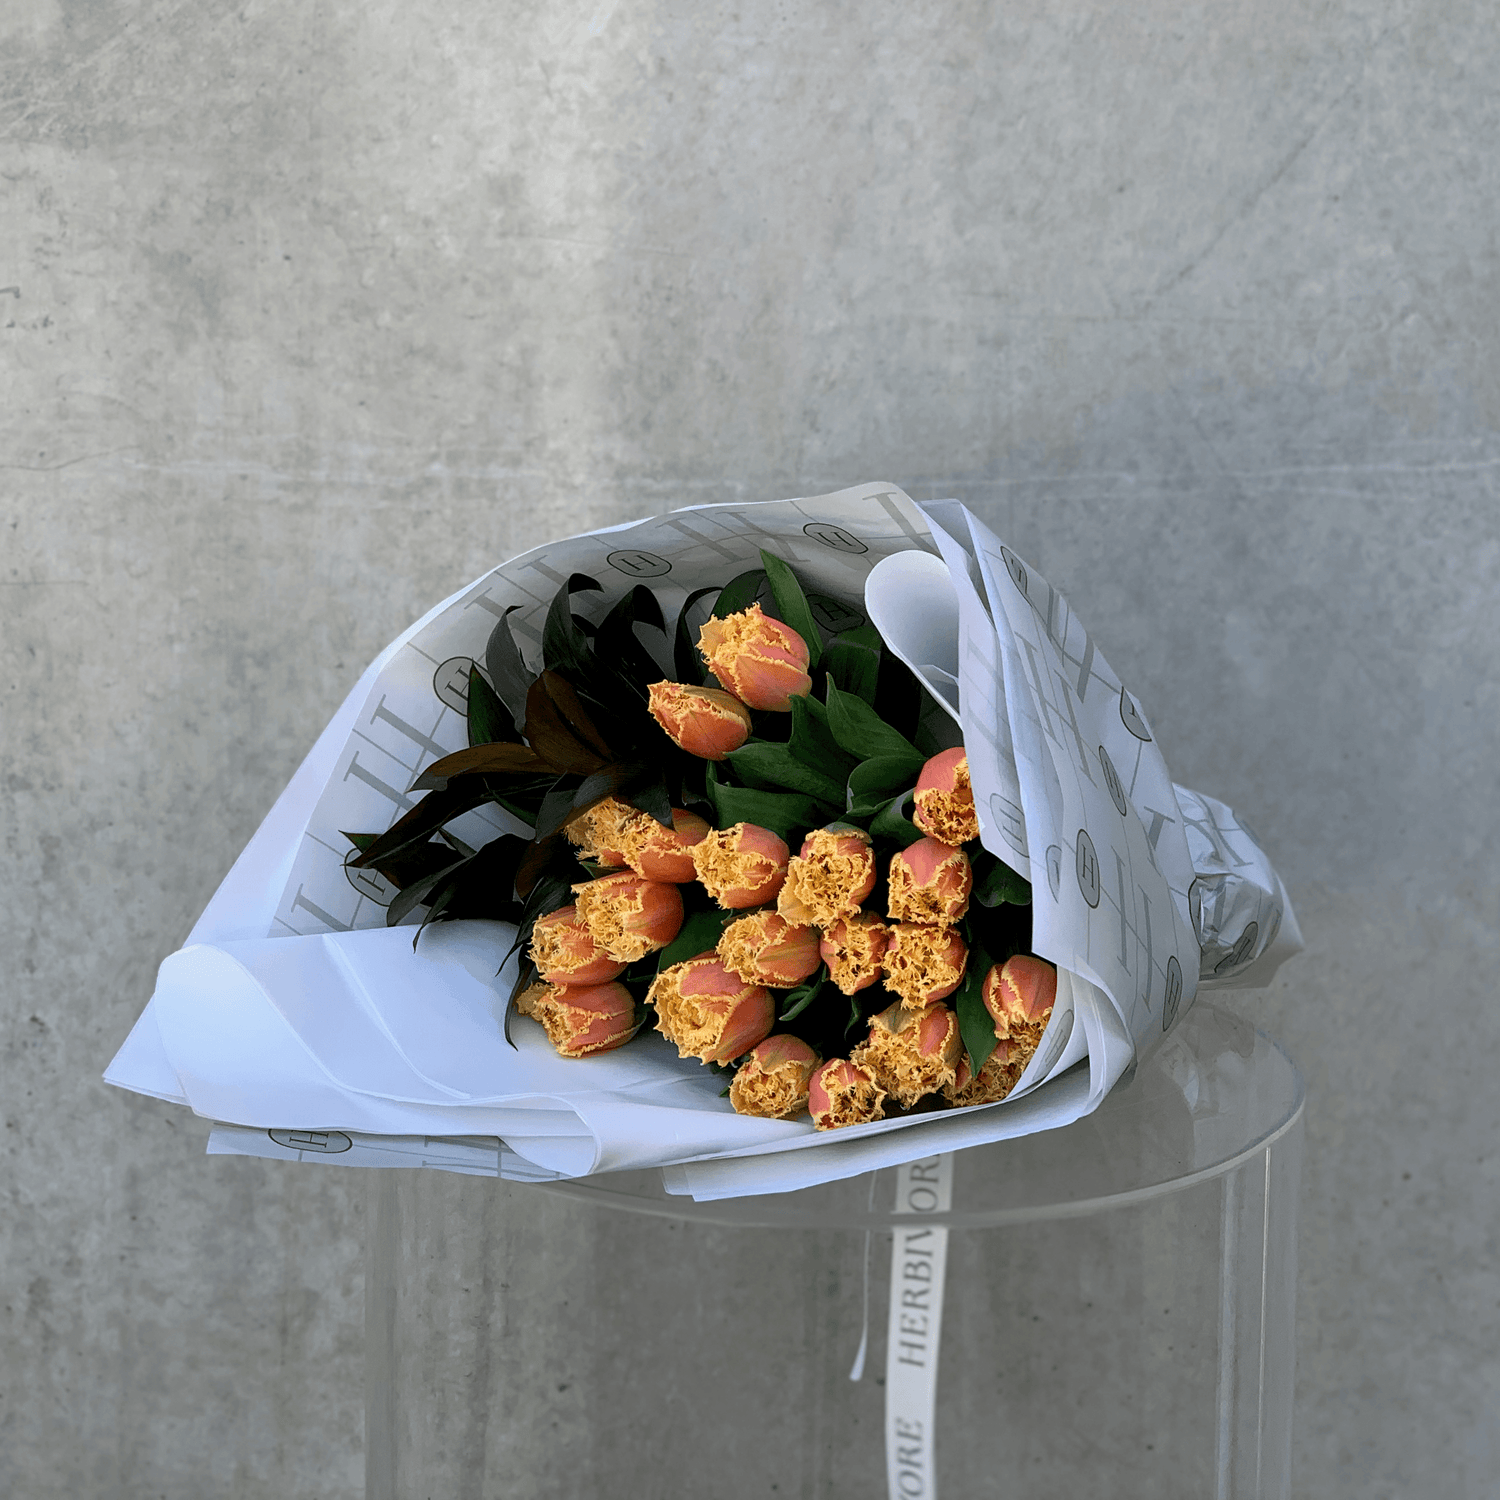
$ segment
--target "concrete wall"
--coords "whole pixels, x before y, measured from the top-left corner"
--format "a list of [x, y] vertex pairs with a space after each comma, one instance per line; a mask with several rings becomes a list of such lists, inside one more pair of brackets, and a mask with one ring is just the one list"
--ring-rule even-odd
[[[811, 493], [874, 477], [968, 500], [1072, 598], [1150, 713], [1177, 778], [1224, 797], [1255, 821], [1295, 894], [1309, 952], [1240, 1009], [1287, 1044], [1310, 1081], [1294, 1492], [1322, 1500], [1490, 1496], [1500, 1464], [1497, 1231], [1497, 807], [1500, 334], [1500, 40], [1490, 8], [1446, 0], [898, 6], [467, 0], [416, 8], [383, 0], [0, 0], [0, 837], [3, 841], [0, 1299], [0, 1493], [28, 1497], [335, 1497], [361, 1494], [362, 1177], [203, 1156], [204, 1123], [97, 1081], [170, 951], [366, 660], [428, 604], [512, 551], [566, 532], [692, 501]], [[467, 1182], [424, 1188], [449, 1232], [489, 1244], [531, 1363], [453, 1400], [528, 1398], [529, 1428], [488, 1460], [518, 1495], [562, 1494], [556, 1456], [573, 1452], [599, 1494], [649, 1493], [565, 1388], [619, 1295], [600, 1268], [673, 1252], [668, 1230]], [[856, 1493], [808, 1423], [792, 1478], [806, 1497]], [[795, 1357], [848, 1359], [837, 1275]], [[767, 1494], [750, 1463], [660, 1493]], [[782, 1286], [764, 1258], [726, 1249], [740, 1277]], [[481, 1493], [469, 1458], [429, 1492]], [[640, 1294], [665, 1318], [673, 1280], [640, 1278]], [[944, 1378], [965, 1380], [963, 1339]]]

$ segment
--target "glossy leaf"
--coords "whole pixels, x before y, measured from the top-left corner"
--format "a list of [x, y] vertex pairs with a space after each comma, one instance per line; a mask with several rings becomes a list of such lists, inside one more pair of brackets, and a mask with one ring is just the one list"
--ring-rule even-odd
[[819, 994], [830, 976], [826, 965], [820, 965], [818, 971], [807, 980], [784, 994], [778, 1021], [784, 1023], [795, 1019], [808, 1009]]
[[754, 569], [736, 576], [721, 590], [713, 610], [713, 617], [723, 618], [746, 609], [756, 598], [767, 577], [762, 569]]
[[491, 800], [491, 792], [482, 777], [465, 777], [452, 787], [430, 792], [388, 830], [377, 838], [350, 863], [357, 868], [375, 868], [391, 856], [416, 844], [427, 842], [442, 825]]
[[743, 912], [712, 909], [692, 913], [686, 918], [676, 937], [656, 956], [658, 971], [715, 949], [724, 930], [733, 921], [742, 916]]
[[885, 804], [898, 792], [910, 787], [913, 773], [909, 759], [903, 756], [877, 756], [863, 761], [849, 774], [847, 786], [851, 801], [851, 812], [866, 807], [872, 813], [880, 806]]
[[475, 664], [470, 667], [467, 701], [467, 729], [469, 746], [473, 746], [505, 741], [513, 742], [519, 738], [513, 719], [503, 703]]
[[873, 706], [877, 692], [883, 644], [876, 629], [869, 624], [838, 634], [824, 648], [822, 664], [828, 675], [842, 692], [853, 694]]
[[829, 776], [845, 779], [859, 761], [859, 757], [848, 753], [839, 745], [832, 735], [825, 706], [810, 695], [801, 695], [791, 698], [791, 727], [787, 743], [792, 754], [803, 763], [826, 772]]
[[522, 606], [512, 605], [507, 608], [490, 633], [485, 650], [485, 664], [494, 687], [515, 721], [523, 715], [527, 691], [532, 675], [526, 666], [510, 628], [509, 616]]
[[801, 636], [808, 648], [811, 669], [816, 670], [819, 664], [822, 648], [821, 635], [801, 585], [790, 566], [784, 560], [761, 548], [761, 560], [783, 623], [789, 626]]
[[725, 785], [714, 776], [708, 787], [719, 827], [726, 827], [739, 822], [747, 822], [769, 829], [794, 847], [798, 841], [796, 835], [824, 825], [829, 819], [828, 806], [802, 794], [768, 792]]
[[386, 926], [396, 926], [418, 906], [428, 902], [436, 889], [467, 861], [462, 857], [453, 860], [450, 855], [448, 863], [423, 878], [404, 887], [390, 903], [386, 911]]
[[[528, 691], [525, 732], [534, 750], [548, 763], [560, 771], [585, 776], [600, 769], [610, 757], [607, 748], [600, 750], [602, 740], [571, 686], [563, 693], [564, 680], [550, 670], [541, 674]], [[569, 712], [565, 714], [559, 699], [567, 703]]]
[[706, 596], [715, 592], [713, 586], [696, 590], [687, 596], [679, 612], [674, 633], [674, 664], [677, 681], [691, 685], [700, 685], [707, 679], [707, 670], [698, 651], [689, 622], [689, 615], [693, 606]]
[[585, 666], [589, 651], [588, 641], [580, 622], [574, 618], [571, 608], [571, 594], [581, 591], [598, 591], [601, 587], [595, 579], [581, 573], [574, 573], [556, 592], [550, 604], [543, 628], [543, 659], [545, 668], [565, 670]]
[[893, 840], [903, 849], [927, 836], [904, 816], [903, 807], [913, 793], [908, 789], [892, 799], [871, 819], [869, 831], [875, 836]]
[[534, 775], [555, 769], [532, 748], [518, 743], [502, 742], [488, 742], [455, 752], [436, 761], [426, 768], [413, 784], [412, 790], [444, 790], [454, 777], [479, 774], [510, 775]]
[[844, 750], [862, 759], [877, 757], [905, 757], [911, 764], [911, 773], [914, 778], [926, 760], [911, 742], [881, 719], [872, 706], [853, 694], [843, 692], [830, 680], [827, 689], [827, 704], [829, 727], [834, 738]]
[[746, 772], [758, 780], [813, 797], [836, 808], [840, 807], [845, 796], [842, 783], [796, 757], [788, 744], [751, 742], [728, 754], [727, 760], [737, 773]]
[[1022, 906], [1030, 904], [1032, 898], [1031, 883], [998, 858], [990, 856], [992, 863], [986, 871], [982, 857], [975, 860], [975, 879], [973, 895], [985, 907], [994, 907], [1003, 904]]
[[970, 1058], [972, 1070], [976, 1076], [994, 1049], [997, 1040], [993, 1020], [982, 1001], [984, 981], [993, 963], [983, 944], [970, 938], [965, 977], [953, 1000], [962, 1039]]

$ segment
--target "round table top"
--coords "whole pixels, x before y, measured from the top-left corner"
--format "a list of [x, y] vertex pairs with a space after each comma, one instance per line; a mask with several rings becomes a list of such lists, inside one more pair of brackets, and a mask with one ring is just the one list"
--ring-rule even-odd
[[1224, 1174], [1261, 1154], [1296, 1125], [1304, 1105], [1304, 1086], [1297, 1069], [1279, 1046], [1245, 1020], [1208, 1002], [1199, 1001], [1158, 1048], [1088, 1116], [1067, 1127], [964, 1150], [956, 1158], [952, 1211], [929, 1215], [893, 1214], [894, 1172], [890, 1169], [796, 1191], [702, 1202], [666, 1193], [658, 1170], [621, 1172], [538, 1185], [542, 1190], [609, 1207], [681, 1220], [748, 1227], [823, 1228], [882, 1228], [927, 1224], [970, 1229], [1077, 1216], [1148, 1201]]

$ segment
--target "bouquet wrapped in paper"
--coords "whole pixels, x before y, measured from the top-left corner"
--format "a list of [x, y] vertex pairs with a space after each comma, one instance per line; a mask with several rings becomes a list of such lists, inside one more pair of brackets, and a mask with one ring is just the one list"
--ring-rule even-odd
[[182, 1102], [218, 1123], [216, 1150], [339, 1149], [350, 1163], [405, 1149], [436, 1165], [534, 1179], [659, 1166], [670, 1190], [702, 1198], [783, 1190], [1068, 1123], [1091, 1110], [1208, 985], [1260, 986], [1300, 941], [1285, 890], [1250, 832], [1223, 804], [1173, 785], [1144, 715], [1062, 597], [956, 501], [917, 506], [890, 485], [868, 485], [815, 499], [702, 507], [547, 545], [505, 564], [435, 609], [382, 653], [353, 690], [160, 977], [150, 1004], [106, 1075], [112, 1083]]

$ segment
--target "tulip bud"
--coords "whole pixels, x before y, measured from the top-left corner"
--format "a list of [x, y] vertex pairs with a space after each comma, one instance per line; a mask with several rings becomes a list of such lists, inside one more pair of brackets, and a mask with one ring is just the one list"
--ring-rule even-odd
[[623, 867], [626, 863], [623, 842], [624, 831], [630, 823], [641, 816], [636, 808], [612, 796], [608, 796], [583, 811], [572, 816], [564, 825], [564, 834], [577, 850], [579, 857], [610, 867]]
[[835, 1059], [824, 1064], [813, 1073], [809, 1082], [809, 1108], [816, 1130], [828, 1130], [882, 1119], [885, 1092], [868, 1071], [849, 1060]]
[[648, 814], [640, 813], [623, 830], [622, 837], [626, 862], [635, 873], [650, 880], [678, 885], [696, 878], [690, 849], [709, 833], [711, 825], [700, 816], [678, 809], [671, 811], [672, 828], [668, 829]]
[[962, 981], [967, 959], [967, 949], [960, 934], [952, 928], [901, 922], [894, 925], [884, 959], [886, 986], [912, 1007], [928, 1005], [953, 993]]
[[600, 948], [585, 922], [580, 918], [576, 905], [569, 905], [538, 918], [534, 925], [529, 954], [543, 981], [552, 985], [586, 986], [604, 984], [615, 979], [627, 965], [612, 958]]
[[888, 914], [892, 919], [939, 925], [951, 925], [961, 919], [967, 911], [973, 883], [972, 871], [967, 853], [928, 836], [893, 854], [889, 868]]
[[701, 758], [718, 761], [744, 744], [751, 730], [750, 712], [738, 699], [723, 690], [662, 681], [649, 686], [649, 711], [672, 740], [682, 749]]
[[685, 917], [681, 894], [675, 885], [645, 880], [632, 872], [622, 872], [573, 886], [578, 913], [601, 950], [613, 959], [629, 964], [667, 945], [676, 936]]
[[703, 1062], [728, 1063], [766, 1038], [774, 1023], [774, 1003], [767, 988], [747, 983], [725, 967], [711, 951], [661, 970], [647, 993], [647, 1002], [655, 1005], [657, 1013], [656, 1029], [678, 1047], [679, 1057], [696, 1057]]
[[944, 1088], [943, 1093], [948, 1102], [956, 1106], [965, 1106], [998, 1102], [1010, 1095], [1024, 1068], [1024, 1063], [1015, 1056], [1007, 1042], [998, 1040], [976, 1079], [973, 1073], [970, 1059], [966, 1052], [960, 1060], [953, 1083]]
[[743, 822], [711, 832], [691, 848], [692, 859], [698, 879], [723, 909], [738, 910], [763, 904], [775, 898], [785, 880], [789, 856], [788, 846], [776, 834], [759, 826]]
[[788, 1034], [778, 1034], [767, 1038], [753, 1049], [732, 1080], [729, 1095], [731, 1104], [738, 1113], [769, 1118], [794, 1118], [805, 1112], [808, 1106], [810, 1078], [819, 1061], [818, 1055], [805, 1041]]
[[794, 987], [815, 972], [821, 962], [817, 932], [809, 927], [791, 927], [773, 910], [762, 910], [736, 920], [724, 929], [716, 951], [724, 964], [747, 982], [778, 988]]
[[786, 881], [778, 898], [778, 912], [793, 925], [813, 925], [824, 929], [840, 918], [853, 916], [873, 888], [876, 874], [875, 859], [869, 834], [847, 825], [811, 831], [805, 838], [798, 855], [789, 862]]
[[960, 746], [943, 752], [927, 760], [919, 776], [914, 797], [913, 821], [922, 831], [944, 843], [955, 846], [979, 837], [980, 831], [973, 796], [969, 768], [964, 748]]
[[828, 966], [831, 980], [843, 994], [852, 995], [876, 983], [882, 975], [884, 955], [890, 938], [890, 928], [873, 912], [859, 911], [852, 916], [838, 919], [824, 930], [819, 947], [820, 956]]
[[1002, 965], [993, 966], [986, 976], [982, 992], [983, 1002], [994, 1021], [996, 1036], [1011, 1041], [1013, 1054], [1021, 1050], [1027, 1060], [1039, 1044], [1054, 1006], [1057, 983], [1056, 970], [1050, 963], [1031, 955], [1014, 955]]
[[920, 1099], [953, 1083], [963, 1050], [956, 1013], [942, 1003], [912, 1008], [899, 1002], [870, 1018], [868, 1037], [851, 1052], [851, 1061], [865, 1068], [882, 1088], [904, 1106], [910, 1107]]
[[631, 1039], [645, 1018], [638, 1019], [634, 1000], [624, 986], [617, 982], [583, 987], [540, 984], [529, 986], [516, 1000], [519, 1012], [540, 1021], [557, 1052], [563, 1057], [581, 1057], [615, 1049]]
[[710, 670], [736, 696], [753, 709], [788, 712], [792, 698], [807, 695], [811, 689], [808, 645], [794, 629], [765, 615], [757, 602], [746, 609], [723, 618], [710, 618], [699, 632], [699, 650]]

